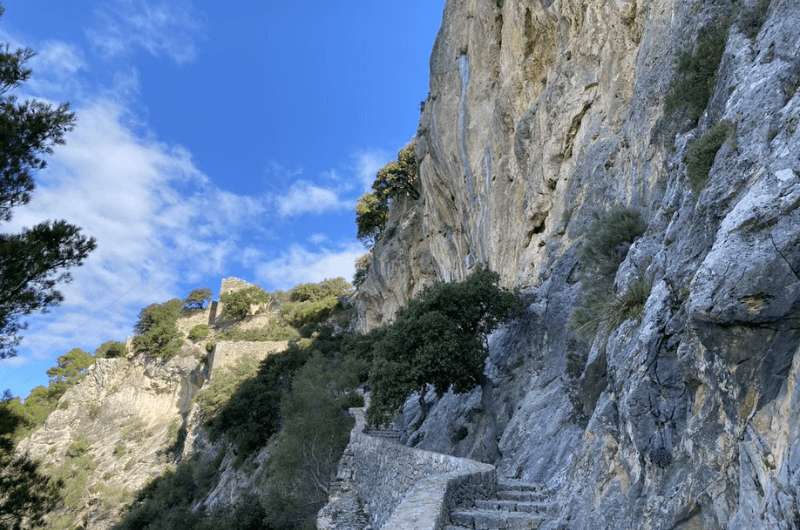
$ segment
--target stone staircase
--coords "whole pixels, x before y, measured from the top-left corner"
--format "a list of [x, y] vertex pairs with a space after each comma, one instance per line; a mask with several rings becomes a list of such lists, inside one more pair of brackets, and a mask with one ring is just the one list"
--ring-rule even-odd
[[364, 434], [374, 437], [385, 439], [391, 441], [399, 441], [401, 436], [401, 431], [394, 429], [368, 429], [364, 428]]
[[545, 521], [555, 508], [555, 504], [548, 502], [549, 495], [541, 486], [512, 479], [498, 479], [495, 498], [474, 500], [470, 505], [459, 506], [450, 511], [450, 523], [444, 530], [469, 530], [507, 529], [511, 530], [536, 529]]

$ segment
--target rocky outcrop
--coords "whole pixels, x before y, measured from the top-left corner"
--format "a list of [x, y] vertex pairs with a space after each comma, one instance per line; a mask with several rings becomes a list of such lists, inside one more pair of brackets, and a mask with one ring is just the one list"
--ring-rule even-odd
[[[356, 296], [362, 330], [387, 321], [411, 296], [432, 280], [461, 279], [478, 263], [499, 271], [505, 284], [522, 288], [528, 307], [526, 315], [491, 337], [486, 384], [465, 396], [444, 395], [420, 424], [414, 399], [406, 406], [404, 440], [410, 445], [494, 463], [501, 474], [547, 484], [561, 508], [550, 528], [729, 528], [800, 528], [798, 408], [800, 261], [800, 59], [800, 4], [792, 0], [772, 0], [760, 30], [752, 38], [733, 23], [708, 107], [695, 127], [685, 132], [663, 111], [677, 56], [713, 24], [734, 19], [757, 2], [616, 1], [449, 0], [431, 61], [431, 84], [417, 138], [421, 199], [395, 203], [384, 237], [374, 247], [368, 276]], [[639, 276], [653, 281], [643, 313], [587, 344], [567, 324], [582, 293], [576, 250], [595, 213], [621, 204], [641, 211], [649, 228], [634, 244], [617, 272], [615, 286], [622, 293]], [[733, 138], [720, 147], [703, 190], [693, 191], [686, 174], [687, 147], [722, 119], [733, 125]]]
[[192, 403], [192, 398], [206, 378], [200, 352], [188, 348], [180, 355], [167, 362], [137, 358], [98, 359], [81, 382], [68, 390], [59, 402], [58, 408], [50, 414], [44, 425], [19, 444], [18, 451], [46, 464], [47, 469], [59, 476], [67, 474], [65, 505], [48, 519], [52, 522], [60, 518], [82, 528], [108, 528], [117, 519], [119, 511], [144, 486], [171, 466], [179, 457], [182, 448], [180, 432], [187, 428], [186, 419]]

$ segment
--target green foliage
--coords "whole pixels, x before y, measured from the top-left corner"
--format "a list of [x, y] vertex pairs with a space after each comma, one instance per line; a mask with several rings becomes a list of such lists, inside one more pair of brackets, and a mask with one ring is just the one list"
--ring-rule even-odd
[[0, 402], [0, 493], [0, 528], [16, 530], [22, 528], [23, 522], [27, 519], [29, 527], [44, 527], [43, 517], [57, 506], [61, 499], [60, 491], [62, 484], [43, 473], [38, 464], [24, 456], [14, 455], [14, 448], [21, 425], [26, 421], [17, 414], [18, 408], [11, 405], [12, 401], [21, 406], [18, 399], [14, 400], [7, 393]]
[[66, 452], [64, 462], [49, 471], [50, 476], [56, 481], [63, 484], [63, 499], [66, 507], [75, 510], [81, 507], [87, 496], [87, 489], [92, 471], [97, 467], [90, 451], [90, 445], [85, 436], [81, 436], [71, 443]]
[[577, 332], [590, 339], [601, 329], [612, 330], [618, 327], [625, 321], [639, 319], [651, 290], [652, 283], [643, 276], [633, 281], [626, 291], [621, 294], [616, 294], [610, 291], [598, 290], [589, 290], [583, 303], [577, 307], [572, 317], [572, 324]]
[[[95, 240], [82, 235], [80, 229], [64, 221], [46, 221], [12, 234], [8, 229], [0, 229], [0, 358], [13, 356], [24, 325], [20, 320], [26, 315], [62, 302], [63, 296], [56, 288], [59, 283], [69, 281], [68, 268], [80, 265], [96, 246]], [[0, 47], [0, 222], [8, 222], [12, 217], [12, 210], [29, 202], [35, 186], [33, 174], [46, 167], [45, 156], [52, 153], [53, 146], [64, 143], [65, 134], [74, 127], [75, 117], [66, 103], [55, 106], [41, 100], [20, 101], [13, 92], [29, 79], [32, 72], [26, 65], [35, 54], [31, 49], [12, 49], [8, 43]]]
[[249, 357], [243, 357], [233, 364], [215, 373], [210, 382], [203, 387], [196, 397], [196, 401], [205, 418], [209, 419], [213, 418], [237, 390], [242, 382], [253, 377], [258, 373], [259, 361]]
[[357, 238], [370, 247], [378, 239], [388, 220], [388, 201], [382, 201], [374, 192], [369, 192], [362, 195], [358, 200], [356, 204], [356, 214]]
[[587, 340], [591, 340], [601, 328], [612, 329], [620, 324], [629, 312], [628, 301], [622, 301], [613, 291], [614, 278], [618, 268], [627, 255], [632, 243], [645, 232], [646, 225], [638, 211], [626, 208], [613, 208], [605, 212], [595, 215], [585, 234], [578, 256], [581, 269], [582, 292], [581, 297], [572, 315], [570, 324], [575, 331]]
[[[43, 386], [34, 387], [23, 403], [19, 398], [13, 398], [9, 396], [0, 403], [0, 408], [5, 410], [6, 414], [15, 417], [15, 428], [11, 436], [14, 442], [20, 440], [39, 426], [43, 424], [51, 412], [57, 408], [59, 400], [70, 387], [80, 382], [90, 367], [95, 363], [96, 357], [81, 349], [75, 348], [65, 354], [58, 357], [56, 365], [46, 371], [50, 379], [47, 387]], [[97, 351], [102, 352], [103, 345]]]
[[344, 278], [338, 277], [339, 278], [327, 279], [317, 283], [308, 283], [300, 284], [289, 291], [289, 300], [293, 302], [311, 302], [318, 301], [332, 297], [340, 297], [349, 293], [352, 287]]
[[345, 412], [351, 400], [350, 392], [358, 383], [358, 368], [342, 358], [327, 358], [317, 353], [294, 376], [290, 390], [285, 394], [281, 404], [282, 428], [272, 449], [269, 464], [269, 483], [266, 505], [271, 524], [277, 528], [313, 528], [317, 512], [327, 501], [329, 485], [335, 474], [338, 461], [348, 441], [352, 420]]
[[176, 323], [183, 307], [183, 301], [176, 298], [161, 304], [151, 304], [140, 312], [139, 319], [135, 327], [136, 335], [133, 340], [133, 348], [136, 353], [142, 353], [157, 357], [170, 358], [177, 354], [182, 344], [182, 339]]
[[667, 116], [686, 116], [694, 125], [703, 113], [713, 92], [717, 79], [717, 72], [723, 56], [728, 33], [728, 24], [721, 23], [715, 26], [703, 29], [700, 33], [696, 44], [693, 50], [686, 50], [678, 55], [676, 73], [665, 101], [665, 108]]
[[175, 470], [166, 473], [141, 490], [121, 522], [113, 527], [119, 530], [149, 529], [154, 530], [184, 530], [215, 527], [203, 525], [210, 520], [201, 512], [194, 512], [191, 505], [193, 501], [208, 493], [216, 480], [220, 459], [204, 459], [194, 457], [176, 466]]
[[284, 304], [281, 308], [281, 318], [293, 326], [299, 328], [305, 325], [321, 322], [331, 315], [336, 309], [341, 307], [339, 298], [335, 296], [330, 296], [320, 300], [301, 302], [291, 302]]
[[702, 191], [707, 181], [717, 153], [733, 131], [733, 127], [729, 121], [721, 121], [712, 127], [702, 136], [693, 141], [688, 147], [685, 160], [687, 167], [687, 174], [693, 192], [697, 195]]
[[745, 8], [741, 11], [736, 23], [740, 30], [749, 38], [753, 41], [757, 37], [767, 18], [771, 0], [757, 0], [751, 7]]
[[189, 311], [200, 310], [204, 308], [207, 302], [211, 300], [212, 294], [211, 290], [207, 288], [193, 289], [184, 300], [184, 304], [183, 309]]
[[390, 201], [395, 198], [403, 196], [408, 196], [416, 200], [420, 195], [416, 188], [418, 177], [417, 165], [415, 153], [415, 143], [412, 142], [400, 151], [396, 161], [391, 162], [378, 171], [372, 186], [372, 191], [363, 195], [356, 204], [357, 237], [367, 245], [372, 245], [381, 235], [386, 225]]
[[299, 336], [297, 329], [281, 319], [273, 319], [265, 326], [260, 328], [250, 329], [244, 329], [230, 328], [218, 334], [218, 340], [231, 341], [245, 341], [252, 342], [292, 340]]
[[520, 309], [520, 302], [515, 294], [499, 286], [499, 276], [491, 270], [479, 269], [462, 282], [436, 284], [426, 289], [397, 314], [395, 321], [384, 329], [372, 346], [373, 363], [369, 378], [373, 392], [368, 417], [370, 423], [378, 425], [390, 420], [398, 411], [409, 394], [423, 391], [430, 384], [440, 396], [450, 388], [457, 393], [469, 391], [481, 382], [487, 352], [486, 337], [501, 323]]
[[209, 326], [205, 324], [198, 324], [191, 328], [188, 334], [189, 341], [197, 342], [205, 339], [209, 336], [210, 332]]
[[633, 209], [617, 207], [601, 213], [595, 213], [591, 222], [584, 235], [584, 239], [579, 252], [579, 259], [584, 277], [601, 279], [606, 281], [612, 280], [620, 264], [624, 259], [632, 243], [645, 232], [646, 226], [639, 212]]
[[65, 354], [58, 357], [56, 366], [47, 370], [47, 374], [50, 378], [51, 383], [58, 385], [72, 386], [80, 380], [86, 372], [95, 362], [95, 357], [91, 354], [79, 348], [74, 348]]
[[371, 260], [371, 255], [368, 253], [361, 256], [356, 260], [355, 267], [355, 271], [352, 284], [357, 288], [366, 280], [368, 273]]
[[125, 357], [127, 353], [126, 343], [118, 341], [106, 341], [95, 350], [95, 358], [116, 358]]
[[256, 286], [251, 286], [246, 288], [225, 293], [221, 297], [221, 301], [223, 305], [222, 316], [225, 320], [237, 321], [241, 320], [250, 315], [251, 306], [270, 302], [270, 296], [262, 289]]

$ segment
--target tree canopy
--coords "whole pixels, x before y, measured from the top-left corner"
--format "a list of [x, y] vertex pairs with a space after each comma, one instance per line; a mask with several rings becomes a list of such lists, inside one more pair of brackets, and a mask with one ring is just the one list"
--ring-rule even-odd
[[415, 152], [415, 143], [411, 142], [398, 153], [397, 160], [389, 163], [378, 172], [372, 186], [372, 191], [361, 196], [357, 202], [356, 211], [357, 237], [369, 247], [379, 238], [387, 223], [390, 201], [398, 197], [407, 196], [415, 200], [420, 197], [417, 188], [417, 164]]
[[191, 291], [184, 301], [184, 309], [188, 311], [203, 309], [205, 308], [206, 303], [210, 301], [212, 297], [212, 291], [208, 288], [199, 288]]
[[486, 338], [499, 324], [514, 314], [519, 308], [519, 301], [515, 293], [499, 286], [499, 275], [486, 269], [479, 269], [460, 282], [434, 284], [426, 289], [398, 313], [394, 322], [373, 334], [371, 351], [372, 363], [370, 382], [373, 392], [368, 418], [372, 424], [383, 424], [397, 413], [407, 397], [415, 391], [422, 395], [430, 384], [440, 396], [450, 388], [457, 393], [469, 391], [480, 383], [488, 350]]
[[[95, 239], [82, 235], [79, 228], [62, 220], [45, 221], [16, 233], [0, 233], [0, 358], [13, 356], [19, 341], [19, 332], [24, 329], [21, 317], [61, 302], [64, 297], [55, 287], [71, 279], [67, 269], [80, 265], [96, 246]], [[20, 101], [12, 92], [29, 79], [32, 71], [26, 66], [35, 53], [27, 48], [13, 50], [6, 44], [0, 46], [0, 222], [8, 222], [12, 217], [12, 210], [29, 202], [35, 187], [33, 176], [35, 172], [46, 167], [45, 155], [51, 154], [54, 146], [64, 143], [65, 134], [74, 127], [75, 117], [67, 104], [54, 105], [37, 100]]]
[[135, 327], [136, 335], [133, 340], [133, 348], [136, 353], [143, 353], [153, 356], [169, 358], [175, 355], [179, 350], [183, 341], [176, 324], [183, 306], [183, 300], [173, 299], [161, 304], [152, 304], [142, 309]]

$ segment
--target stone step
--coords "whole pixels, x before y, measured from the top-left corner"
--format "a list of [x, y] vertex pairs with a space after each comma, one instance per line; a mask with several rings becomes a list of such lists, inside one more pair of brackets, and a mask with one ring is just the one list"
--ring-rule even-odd
[[496, 529], [509, 530], [537, 530], [544, 519], [541, 515], [519, 512], [511, 512], [492, 510], [468, 509], [459, 509], [454, 511], [450, 515], [451, 523], [471, 529], [492, 530]]
[[498, 490], [495, 496], [500, 500], [523, 501], [534, 501], [547, 499], [548, 495], [541, 492], [527, 491]]
[[546, 513], [554, 507], [553, 503], [541, 502], [536, 502], [511, 500], [490, 499], [492, 500], [479, 500], [475, 501], [475, 507], [484, 510], [502, 510], [512, 512], [541, 513]]
[[514, 479], [499, 479], [497, 483], [498, 490], [527, 491], [542, 491], [544, 487], [538, 484], [529, 483]]

